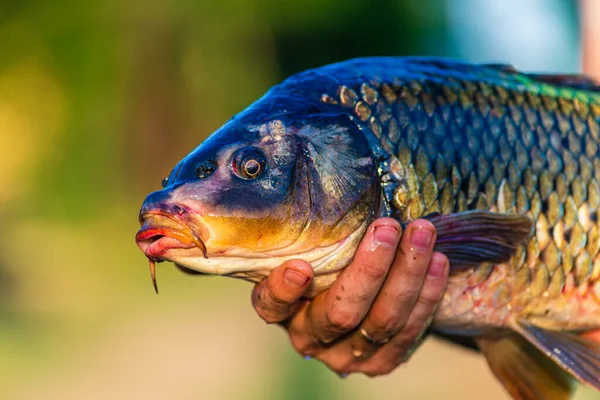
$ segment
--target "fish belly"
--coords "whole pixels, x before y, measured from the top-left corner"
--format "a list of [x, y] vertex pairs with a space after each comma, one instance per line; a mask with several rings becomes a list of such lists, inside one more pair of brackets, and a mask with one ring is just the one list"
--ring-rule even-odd
[[501, 331], [506, 328], [510, 320], [527, 321], [540, 327], [559, 330], [578, 331], [592, 330], [600, 328], [600, 282], [591, 279], [577, 286], [572, 278], [565, 278], [563, 270], [554, 271], [551, 279], [546, 271], [531, 269], [526, 265], [516, 268], [513, 262], [480, 268], [460, 273], [451, 277], [441, 303], [436, 313], [433, 326], [437, 331], [472, 336], [485, 334], [490, 331]]

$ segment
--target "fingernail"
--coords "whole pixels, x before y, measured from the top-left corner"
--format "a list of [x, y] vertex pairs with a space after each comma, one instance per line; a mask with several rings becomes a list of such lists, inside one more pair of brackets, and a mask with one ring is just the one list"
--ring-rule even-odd
[[436, 277], [438, 277], [442, 275], [446, 267], [446, 261], [444, 257], [437, 255], [439, 254], [434, 254], [428, 271], [429, 276]]
[[419, 250], [425, 250], [429, 247], [433, 235], [432, 231], [426, 228], [414, 228], [411, 233], [411, 239], [410, 237], [411, 244]]
[[301, 287], [305, 285], [308, 280], [308, 277], [295, 270], [291, 269], [287, 269], [284, 273], [284, 278], [286, 282], [291, 284], [295, 286]]
[[381, 226], [375, 227], [374, 236], [377, 241], [381, 244], [391, 247], [395, 246], [399, 232], [396, 228], [392, 226], [383, 225]]

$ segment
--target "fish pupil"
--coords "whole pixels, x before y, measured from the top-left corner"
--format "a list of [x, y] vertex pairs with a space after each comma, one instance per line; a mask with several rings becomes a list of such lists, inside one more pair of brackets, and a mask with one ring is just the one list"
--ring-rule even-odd
[[260, 173], [261, 169], [261, 165], [258, 161], [254, 159], [249, 159], [245, 164], [244, 169], [246, 174], [251, 177], [255, 177], [256, 176]]

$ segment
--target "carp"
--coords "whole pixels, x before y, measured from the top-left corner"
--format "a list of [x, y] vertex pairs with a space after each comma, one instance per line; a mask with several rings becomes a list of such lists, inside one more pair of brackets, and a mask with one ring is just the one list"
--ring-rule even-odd
[[431, 326], [436, 332], [473, 337], [498, 379], [515, 399], [569, 399], [576, 379], [600, 390], [600, 345], [588, 334], [600, 328], [600, 85], [583, 76], [522, 73], [504, 64], [471, 64], [453, 60], [422, 57], [376, 57], [351, 60], [298, 73], [270, 89], [264, 96], [235, 116], [178, 163], [163, 183], [164, 189], [151, 193], [142, 204], [137, 243], [150, 261], [154, 284], [154, 262], [171, 261], [184, 271], [228, 276], [259, 282], [286, 260], [299, 257], [313, 265], [315, 276], [309, 296], [315, 296], [327, 289], [350, 261], [370, 221], [389, 215], [404, 225], [417, 218], [428, 218], [437, 228], [436, 250], [448, 255], [451, 270], [448, 286]]

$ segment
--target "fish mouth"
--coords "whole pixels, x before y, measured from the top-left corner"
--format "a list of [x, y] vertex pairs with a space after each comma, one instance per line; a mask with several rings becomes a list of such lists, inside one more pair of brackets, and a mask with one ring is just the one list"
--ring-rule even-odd
[[157, 294], [158, 290], [156, 279], [155, 263], [166, 260], [165, 256], [168, 251], [178, 249], [188, 249], [196, 247], [201, 250], [205, 258], [208, 258], [206, 246], [202, 240], [194, 234], [192, 230], [186, 225], [163, 213], [157, 212], [153, 213], [147, 213], [140, 216], [140, 220], [142, 225], [135, 238], [138, 246], [148, 258], [152, 282]]
[[202, 240], [194, 234], [192, 230], [185, 225], [167, 215], [156, 213], [151, 213], [140, 216], [143, 223], [135, 238], [138, 246], [150, 260], [157, 261], [163, 261], [165, 255], [169, 250], [180, 249], [187, 249], [197, 247], [201, 250], [205, 258], [208, 258], [206, 246]]
[[166, 228], [150, 228], [139, 231], [136, 237], [136, 242], [140, 248], [148, 258], [160, 261], [166, 252], [173, 249], [187, 249], [196, 246], [194, 243], [190, 242], [188, 235], [182, 232]]

